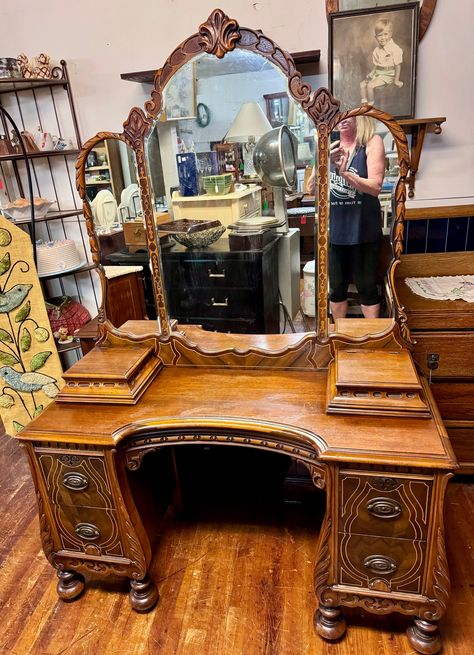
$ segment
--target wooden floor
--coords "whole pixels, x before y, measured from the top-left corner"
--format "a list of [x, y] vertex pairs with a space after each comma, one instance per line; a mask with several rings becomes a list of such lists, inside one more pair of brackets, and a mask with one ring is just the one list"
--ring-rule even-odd
[[[313, 633], [312, 616], [316, 604], [312, 589], [312, 576], [324, 495], [316, 496], [316, 504], [286, 504], [283, 509], [265, 511], [265, 503], [252, 504], [226, 512], [218, 505], [211, 515], [206, 506], [197, 509], [199, 520], [178, 520], [170, 515], [150, 574], [159, 584], [161, 599], [157, 608], [149, 614], [139, 615], [130, 609], [127, 596], [128, 584], [118, 580], [99, 585], [90, 580], [85, 595], [68, 605], [57, 599], [55, 576], [40, 547], [35, 499], [24, 456], [15, 441], [4, 436], [0, 438], [0, 655], [175, 655], [413, 655], [403, 631], [410, 620], [403, 617], [386, 617], [379, 621], [357, 611], [347, 611], [349, 627], [346, 638], [338, 644], [325, 644]], [[448, 550], [454, 591], [448, 613], [441, 625], [444, 641], [444, 655], [472, 655], [474, 651], [474, 483], [454, 482], [449, 486], [447, 508]]]

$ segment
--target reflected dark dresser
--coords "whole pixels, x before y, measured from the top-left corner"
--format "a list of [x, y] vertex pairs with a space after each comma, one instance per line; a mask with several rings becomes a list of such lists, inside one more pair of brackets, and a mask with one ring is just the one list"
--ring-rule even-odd
[[278, 260], [278, 237], [259, 250], [230, 250], [228, 240], [222, 238], [207, 248], [191, 249], [178, 245], [162, 253], [163, 270], [169, 313], [182, 324], [198, 324], [207, 330], [238, 333], [279, 333]]

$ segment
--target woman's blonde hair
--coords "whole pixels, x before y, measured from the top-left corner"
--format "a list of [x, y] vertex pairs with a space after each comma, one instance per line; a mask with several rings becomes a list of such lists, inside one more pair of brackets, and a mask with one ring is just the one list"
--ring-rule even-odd
[[375, 121], [370, 116], [360, 115], [356, 117], [356, 131], [356, 140], [358, 144], [364, 146], [368, 143], [375, 133]]

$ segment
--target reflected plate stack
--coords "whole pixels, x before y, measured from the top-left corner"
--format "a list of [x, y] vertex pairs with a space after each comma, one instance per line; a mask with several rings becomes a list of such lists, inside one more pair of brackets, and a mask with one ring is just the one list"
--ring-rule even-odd
[[275, 228], [279, 227], [283, 224], [273, 216], [254, 216], [252, 217], [239, 219], [235, 224], [229, 226], [230, 231], [229, 236], [229, 246], [231, 250], [260, 250], [271, 241], [275, 238], [276, 234]]

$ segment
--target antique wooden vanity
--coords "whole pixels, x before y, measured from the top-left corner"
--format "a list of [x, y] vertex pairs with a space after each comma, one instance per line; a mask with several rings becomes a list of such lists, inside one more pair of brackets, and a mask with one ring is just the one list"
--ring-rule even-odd
[[[437, 625], [446, 610], [449, 596], [449, 578], [445, 547], [443, 508], [446, 485], [457, 464], [426, 380], [420, 377], [410, 357], [412, 345], [403, 310], [394, 291], [393, 278], [400, 259], [403, 231], [407, 145], [403, 131], [389, 116], [367, 105], [341, 114], [338, 103], [325, 88], [313, 92], [297, 72], [290, 56], [259, 31], [244, 28], [217, 9], [195, 34], [178, 46], [158, 72], [146, 109], [132, 108], [122, 134], [100, 133], [85, 144], [77, 164], [78, 187], [82, 195], [94, 260], [99, 263], [98, 243], [84, 186], [84, 167], [88, 152], [103, 138], [119, 139], [135, 153], [159, 323], [148, 321], [127, 322], [119, 331], [111, 326], [102, 308], [99, 345], [65, 373], [66, 384], [57, 401], [19, 435], [29, 459], [36, 488], [44, 552], [59, 576], [58, 595], [66, 601], [78, 597], [85, 586], [81, 572], [130, 577], [130, 603], [136, 611], [150, 611], [158, 600], [157, 587], [147, 574], [153, 554], [135, 489], [140, 486], [141, 464], [146, 454], [201, 444], [259, 449], [289, 456], [307, 466], [315, 486], [326, 491], [326, 509], [315, 567], [315, 590], [318, 601], [314, 627], [325, 640], [339, 639], [347, 629], [340, 607], [359, 607], [380, 616], [396, 611], [413, 617], [415, 623], [406, 631], [411, 644], [419, 653], [434, 654], [442, 647]], [[160, 120], [167, 83], [189, 62], [204, 57], [217, 65], [236, 51], [259, 58], [286, 79], [288, 93], [313, 122], [318, 134], [318, 222], [317, 249], [318, 313], [314, 332], [302, 334], [222, 334], [177, 324], [167, 311], [147, 152], [148, 136]], [[395, 191], [396, 214], [392, 232], [393, 257], [388, 272], [392, 317], [388, 319], [349, 319], [331, 327], [327, 314], [328, 198], [328, 134], [344, 117], [366, 113], [390, 129], [398, 149], [401, 175]], [[108, 281], [101, 275], [104, 297]]]

